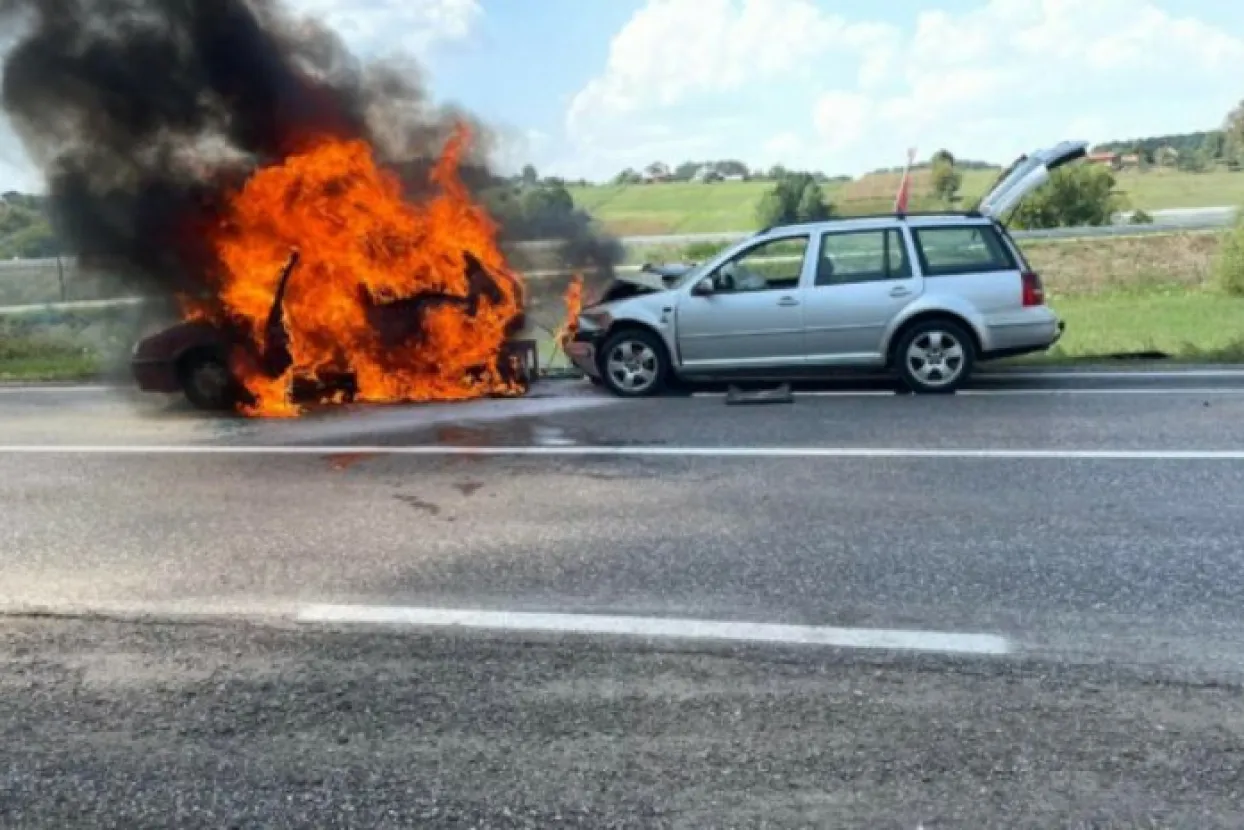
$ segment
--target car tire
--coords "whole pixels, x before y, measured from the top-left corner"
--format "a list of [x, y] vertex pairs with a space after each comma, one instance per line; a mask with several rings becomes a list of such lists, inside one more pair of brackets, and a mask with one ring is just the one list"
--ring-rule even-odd
[[900, 380], [911, 391], [920, 394], [954, 394], [970, 377], [976, 363], [976, 349], [972, 338], [962, 325], [950, 320], [934, 318], [916, 323], [899, 338], [892, 362]]
[[604, 386], [619, 397], [647, 397], [659, 394], [666, 388], [670, 368], [668, 354], [662, 339], [654, 333], [643, 329], [629, 328], [615, 333], [606, 340], [598, 358], [601, 377]]
[[207, 411], [226, 411], [234, 408], [238, 400], [238, 385], [224, 359], [215, 353], [202, 352], [189, 355], [180, 362], [179, 371], [183, 392], [188, 401], [196, 408]]

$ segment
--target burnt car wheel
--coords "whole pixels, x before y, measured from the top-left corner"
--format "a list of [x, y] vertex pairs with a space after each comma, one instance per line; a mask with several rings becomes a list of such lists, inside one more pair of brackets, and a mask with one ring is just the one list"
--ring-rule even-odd
[[186, 356], [179, 362], [179, 375], [184, 393], [189, 402], [197, 408], [210, 411], [222, 411], [232, 409], [237, 401], [237, 384], [224, 360], [216, 353], [198, 352]]
[[669, 370], [669, 362], [664, 344], [656, 334], [642, 329], [627, 329], [610, 336], [600, 352], [600, 370], [604, 385], [614, 394], [624, 397], [641, 397], [659, 394], [666, 386]]

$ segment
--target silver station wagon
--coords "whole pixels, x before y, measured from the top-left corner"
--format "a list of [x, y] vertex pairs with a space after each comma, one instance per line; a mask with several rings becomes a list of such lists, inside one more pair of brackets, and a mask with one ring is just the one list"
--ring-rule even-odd
[[781, 380], [822, 377], [839, 370], [886, 371], [917, 393], [950, 393], [966, 382], [978, 362], [1046, 350], [1059, 340], [1065, 325], [1045, 304], [1042, 283], [1001, 221], [1023, 198], [1048, 180], [1051, 171], [1086, 155], [1087, 142], [1067, 142], [1019, 158], [971, 211], [963, 213], [883, 215], [768, 228], [697, 265], [648, 270], [617, 280], [596, 303], [582, 310], [568, 356], [587, 375], [619, 396], [652, 396], [673, 383], [732, 380]]

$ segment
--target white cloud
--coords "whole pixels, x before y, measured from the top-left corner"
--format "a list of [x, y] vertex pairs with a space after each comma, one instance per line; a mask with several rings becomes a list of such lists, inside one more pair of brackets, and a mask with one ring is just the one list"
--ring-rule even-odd
[[[604, 72], [587, 83], [570, 104], [566, 125], [571, 138], [582, 148], [596, 147], [598, 157], [614, 156], [601, 143], [652, 156], [661, 146], [643, 138], [655, 122], [678, 129], [680, 144], [701, 146], [717, 144], [724, 134], [706, 135], [705, 116], [694, 112], [697, 102], [711, 96], [721, 99], [724, 105], [707, 117], [730, 113], [733, 95], [762, 83], [815, 83], [824, 54], [838, 52], [855, 57], [857, 65], [854, 70], [865, 84], [884, 73], [896, 34], [889, 26], [873, 23], [854, 24], [837, 15], [826, 13], [810, 0], [650, 0], [613, 39]], [[687, 128], [702, 130], [701, 138], [688, 134]]]
[[[958, 17], [935, 11], [920, 16], [901, 64], [896, 68], [895, 93], [875, 99], [855, 134], [858, 145], [887, 134], [905, 143], [934, 135], [936, 144], [968, 144], [976, 152], [985, 147], [983, 126], [988, 122], [1005, 131], [1008, 121], [1015, 135], [1038, 133], [1036, 141], [1053, 137], [1053, 132], [1070, 124], [1128, 131], [1126, 123], [1110, 124], [1101, 114], [1114, 108], [1138, 130], [1166, 114], [1173, 94], [1201, 99], [1219, 118], [1234, 94], [1231, 68], [1244, 61], [1244, 41], [1194, 19], [1174, 17], [1153, 4], [1131, 0], [1096, 0], [1089, 4], [1055, 0], [995, 0]], [[815, 108], [818, 115], [837, 106], [849, 92], [837, 90], [824, 93]], [[1207, 124], [1166, 124], [1170, 131], [1203, 127]], [[827, 137], [826, 118], [817, 117], [818, 130]], [[859, 107], [846, 112], [862, 115]], [[1125, 112], [1138, 106], [1143, 112]]]
[[829, 151], [841, 150], [855, 146], [864, 135], [865, 127], [874, 116], [874, 105], [871, 99], [863, 94], [852, 92], [831, 92], [824, 95], [816, 102], [813, 113], [813, 122], [817, 133], [824, 143], [825, 149]]
[[786, 131], [772, 136], [765, 142], [764, 149], [767, 159], [779, 160], [803, 151], [805, 139], [794, 131]]
[[364, 53], [383, 54], [398, 52], [424, 57], [438, 44], [466, 39], [484, 13], [479, 0], [370, 0], [289, 0], [289, 8], [324, 22], [340, 34], [352, 48]]
[[[704, 146], [712, 155], [772, 163], [776, 152], [789, 152], [788, 165], [815, 165], [833, 174], [901, 163], [906, 148], [915, 144], [925, 153], [947, 145], [959, 155], [1004, 161], [1043, 142], [1077, 136], [1093, 141], [1215, 126], [1239, 95], [1236, 68], [1244, 64], [1244, 39], [1184, 14], [1176, 0], [984, 0], [965, 12], [927, 11], [900, 28], [874, 20], [848, 20], [815, 0], [650, 0], [614, 38], [603, 71], [584, 85], [567, 110], [566, 129], [574, 160], [565, 163], [604, 176], [603, 163], [640, 164], [655, 153], [643, 134], [661, 126], [676, 132], [683, 144]], [[709, 120], [726, 112], [744, 120], [729, 132], [705, 127]]]

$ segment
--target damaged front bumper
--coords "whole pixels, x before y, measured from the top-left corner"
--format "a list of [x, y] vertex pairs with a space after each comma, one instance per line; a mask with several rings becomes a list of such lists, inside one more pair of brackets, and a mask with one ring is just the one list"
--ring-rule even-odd
[[573, 365], [589, 377], [600, 378], [600, 373], [597, 358], [602, 332], [598, 331], [587, 331], [579, 330], [565, 346], [564, 351]]

